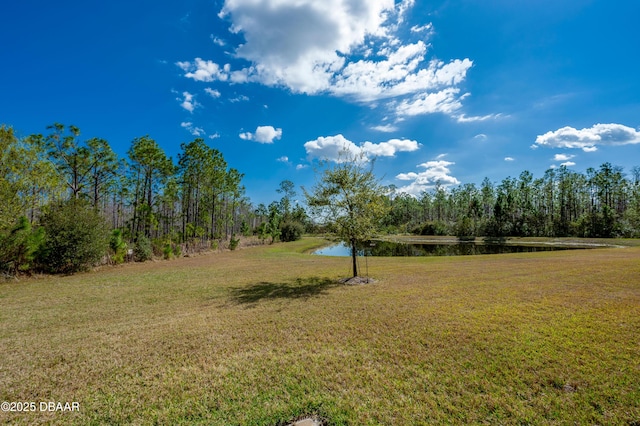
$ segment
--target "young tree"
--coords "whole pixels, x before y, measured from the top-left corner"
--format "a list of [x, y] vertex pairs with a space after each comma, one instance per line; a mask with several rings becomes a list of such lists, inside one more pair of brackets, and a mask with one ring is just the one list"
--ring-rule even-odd
[[312, 191], [308, 192], [303, 188], [308, 204], [315, 216], [321, 218], [334, 229], [337, 235], [347, 244], [351, 247], [352, 255], [353, 277], [358, 276], [356, 257], [358, 244], [366, 241], [373, 237], [379, 227], [380, 222], [388, 210], [385, 200], [385, 190], [379, 183], [373, 172], [373, 163], [366, 164], [366, 159], [362, 157], [355, 158], [351, 155], [333, 167], [324, 170]]

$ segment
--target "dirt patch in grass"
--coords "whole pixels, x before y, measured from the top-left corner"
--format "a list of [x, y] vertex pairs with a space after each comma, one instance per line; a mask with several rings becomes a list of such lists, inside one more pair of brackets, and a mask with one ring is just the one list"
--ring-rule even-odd
[[358, 276], [355, 277], [353, 277], [341, 278], [338, 282], [349, 285], [355, 285], [372, 284], [378, 281], [373, 278]]

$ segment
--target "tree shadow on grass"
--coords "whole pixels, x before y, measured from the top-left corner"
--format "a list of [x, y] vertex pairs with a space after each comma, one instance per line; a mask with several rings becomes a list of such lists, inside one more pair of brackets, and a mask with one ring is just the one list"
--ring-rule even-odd
[[332, 287], [339, 285], [336, 281], [326, 278], [312, 277], [306, 278], [298, 278], [291, 282], [285, 283], [261, 282], [247, 286], [231, 288], [231, 298], [233, 302], [240, 304], [256, 304], [261, 301], [265, 300], [288, 299], [306, 299], [326, 294], [326, 290]]

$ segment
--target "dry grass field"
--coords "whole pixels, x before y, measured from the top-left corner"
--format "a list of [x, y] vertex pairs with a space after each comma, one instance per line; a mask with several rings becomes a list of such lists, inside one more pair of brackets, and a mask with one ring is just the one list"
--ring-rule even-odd
[[[36, 412], [0, 412], [0, 424], [131, 424], [282, 425], [311, 414], [330, 424], [376, 425], [457, 424], [589, 424], [638, 425], [640, 421], [640, 251], [638, 247], [484, 256], [413, 258], [369, 258], [368, 267], [375, 284], [352, 286], [335, 283], [349, 273], [349, 259], [309, 255], [303, 252], [323, 242], [309, 238], [301, 241], [173, 260], [125, 265], [67, 277], [42, 277], [0, 283], [0, 401], [36, 403]], [[79, 410], [70, 412], [40, 411], [40, 402], [79, 402]]]

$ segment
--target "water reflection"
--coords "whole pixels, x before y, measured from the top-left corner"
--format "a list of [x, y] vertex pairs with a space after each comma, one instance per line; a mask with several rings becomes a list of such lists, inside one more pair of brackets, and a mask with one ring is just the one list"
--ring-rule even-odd
[[[500, 244], [480, 244], [472, 242], [415, 244], [399, 243], [384, 241], [376, 241], [359, 248], [358, 255], [377, 256], [453, 256], [531, 252], [563, 250], [581, 248], [583, 247], [569, 247], [545, 245], [544, 246], [524, 245]], [[316, 250], [313, 254], [331, 256], [351, 256], [351, 249], [342, 243]]]

